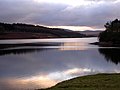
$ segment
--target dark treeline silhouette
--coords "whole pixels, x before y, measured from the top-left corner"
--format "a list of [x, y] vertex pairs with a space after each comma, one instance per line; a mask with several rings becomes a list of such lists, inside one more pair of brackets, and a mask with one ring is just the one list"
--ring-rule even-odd
[[20, 43], [22, 44], [19, 43], [17, 44], [0, 44], [0, 49], [5, 49], [10, 48], [19, 47], [30, 46], [34, 47], [38, 46], [42, 47], [43, 46], [58, 46], [62, 44], [60, 43]]
[[4, 56], [12, 54], [16, 55], [23, 54], [31, 53], [38, 52], [45, 50], [49, 50], [51, 48], [24, 48], [22, 49], [12, 49], [0, 50], [0, 56]]
[[119, 44], [120, 46], [120, 20], [116, 19], [116, 20], [108, 22], [104, 25], [106, 29], [106, 30], [100, 33], [99, 36], [99, 42], [108, 42], [112, 44]]
[[111, 61], [116, 64], [120, 63], [120, 48], [100, 48], [99, 50], [100, 54], [104, 55], [104, 56], [107, 61]]
[[0, 23], [0, 34], [6, 33], [10, 33], [13, 32], [11, 33], [15, 32], [13, 33], [23, 32], [28, 33], [26, 32], [36, 33], [40, 33], [52, 35], [58, 37], [64, 37], [62, 38], [69, 37], [84, 37], [85, 35], [72, 31], [63, 29], [55, 28], [50, 28], [42, 26], [36, 25], [25, 24], [19, 23], [8, 24], [6, 23]]

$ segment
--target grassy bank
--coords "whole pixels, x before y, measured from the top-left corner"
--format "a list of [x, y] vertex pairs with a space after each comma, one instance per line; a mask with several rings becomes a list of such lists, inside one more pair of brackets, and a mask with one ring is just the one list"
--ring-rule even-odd
[[53, 87], [46, 89], [37, 89], [40, 90], [120, 90], [120, 74], [99, 74], [95, 75], [90, 75], [76, 78], [62, 82]]

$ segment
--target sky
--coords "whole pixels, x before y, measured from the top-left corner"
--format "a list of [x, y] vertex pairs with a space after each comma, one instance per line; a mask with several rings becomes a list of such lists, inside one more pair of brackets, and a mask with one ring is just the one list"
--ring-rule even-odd
[[117, 18], [120, 19], [120, 14], [119, 10], [120, 6], [120, 0], [0, 0], [0, 22], [13, 23], [26, 23], [38, 25], [42, 25], [54, 28], [62, 28], [74, 30], [78, 31], [81, 30], [104, 30], [104, 25], [107, 21], [111, 21]]

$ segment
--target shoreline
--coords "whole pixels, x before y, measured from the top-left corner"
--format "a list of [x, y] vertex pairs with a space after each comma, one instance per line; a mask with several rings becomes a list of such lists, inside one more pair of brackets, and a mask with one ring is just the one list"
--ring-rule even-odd
[[93, 37], [89, 36], [91, 37], [88, 36], [86, 37], [50, 37], [38, 38], [28, 37], [30, 38], [0, 38], [0, 40], [14, 40], [27, 39], [52, 39], [65, 38], [93, 38], [94, 36]]
[[101, 46], [104, 47], [120, 47], [120, 44], [114, 44], [110, 42], [94, 42], [89, 44]]
[[22, 32], [13, 32], [15, 33], [12, 32], [10, 33], [6, 33], [0, 34], [0, 40], [4, 40], [15, 39], [41, 39], [52, 38], [56, 38], [59, 37], [54, 35], [42, 33], [38, 33], [26, 32], [28, 33]]
[[96, 37], [94, 36], [80, 36], [82, 37], [78, 36], [58, 36], [47, 33], [38, 33], [26, 32], [28, 33], [22, 32], [11, 32], [7, 33], [4, 33], [0, 34], [0, 40], [7, 40], [14, 39], [12, 40], [17, 39], [46, 39], [59, 38], [85, 38]]

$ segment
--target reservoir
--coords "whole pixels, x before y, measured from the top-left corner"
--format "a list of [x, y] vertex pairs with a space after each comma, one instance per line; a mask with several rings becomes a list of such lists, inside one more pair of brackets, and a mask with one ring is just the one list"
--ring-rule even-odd
[[91, 45], [90, 43], [96, 42], [98, 41], [96, 37], [92, 38], [73, 38], [43, 39], [31, 39], [11, 40], [0, 40], [0, 44], [9, 44], [30, 43], [46, 43], [49, 45], [43, 46], [22, 46], [6, 48], [0, 49], [0, 90], [32, 90], [41, 88], [45, 88], [53, 86], [58, 83], [62, 81], [70, 79], [75, 77], [94, 74], [101, 73], [120, 73], [120, 50], [119, 48], [111, 47], [100, 47], [96, 45]]

